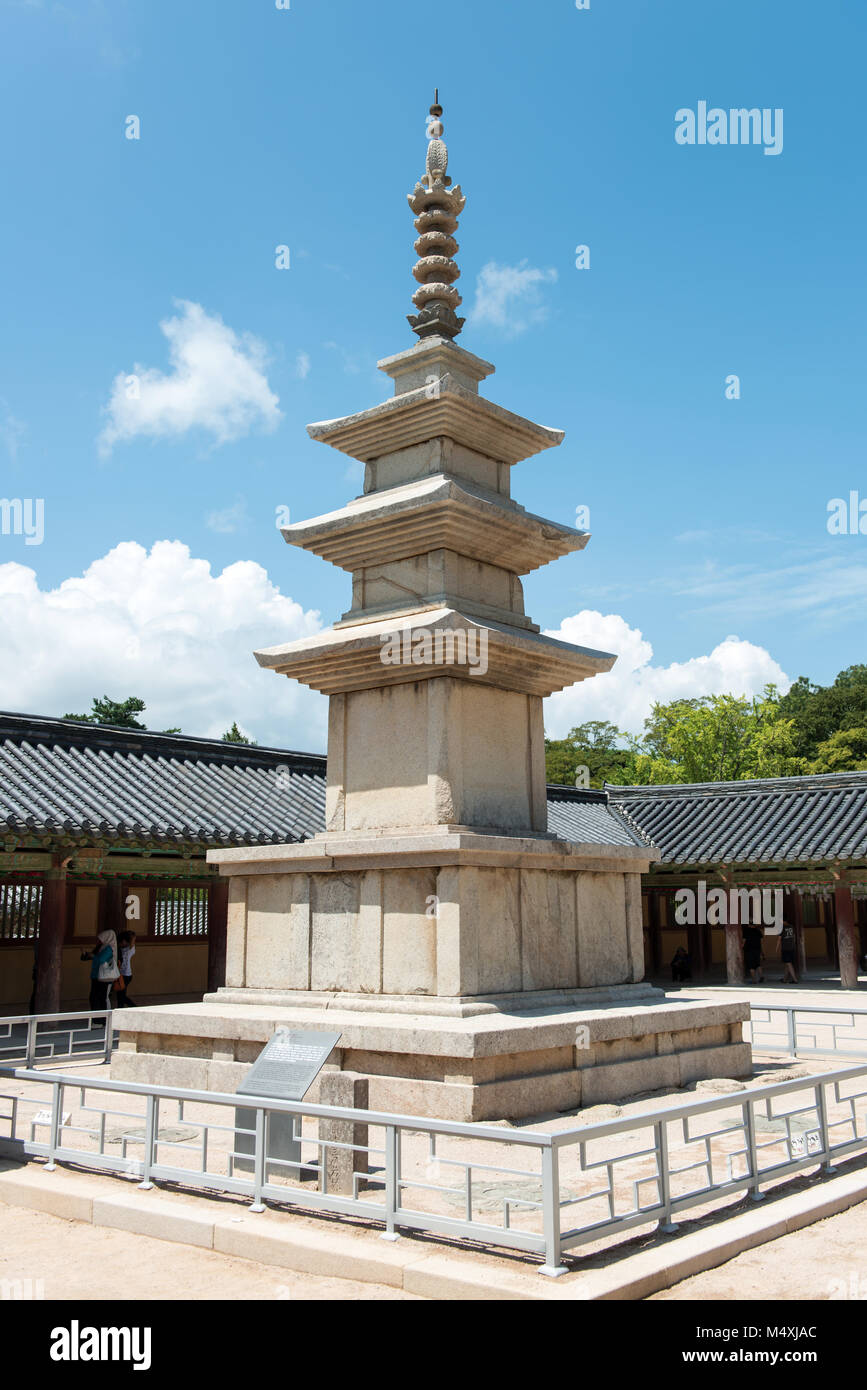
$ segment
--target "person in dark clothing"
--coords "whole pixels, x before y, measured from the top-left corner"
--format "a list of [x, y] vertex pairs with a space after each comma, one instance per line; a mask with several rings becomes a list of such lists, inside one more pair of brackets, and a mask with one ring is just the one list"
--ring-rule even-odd
[[764, 979], [762, 967], [763, 953], [763, 941], [764, 933], [762, 928], [752, 925], [745, 925], [742, 930], [744, 947], [744, 965], [752, 982], [763, 983]]
[[782, 982], [798, 983], [798, 977], [796, 971], [797, 949], [797, 939], [795, 927], [790, 922], [784, 922], [782, 931], [779, 940], [779, 946], [780, 956], [784, 966]]
[[692, 977], [690, 956], [683, 947], [678, 947], [671, 962], [672, 982], [677, 983], [689, 981]]

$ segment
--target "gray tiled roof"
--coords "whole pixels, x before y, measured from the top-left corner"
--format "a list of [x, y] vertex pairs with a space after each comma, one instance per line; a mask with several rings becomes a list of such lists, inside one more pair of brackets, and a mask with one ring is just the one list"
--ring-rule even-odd
[[[217, 846], [299, 842], [324, 829], [326, 757], [182, 736], [102, 727], [66, 720], [0, 713], [0, 829], [13, 836], [52, 836], [172, 845]], [[644, 844], [644, 837], [608, 807], [605, 792], [549, 787], [549, 830], [575, 842], [621, 845]]]
[[0, 713], [0, 826], [8, 832], [208, 846], [294, 842], [303, 840], [323, 828], [325, 809], [325, 757], [164, 734], [107, 728], [63, 720]]
[[562, 837], [578, 843], [633, 846], [648, 844], [646, 837], [609, 807], [606, 795], [603, 791], [580, 791], [566, 787], [548, 786], [548, 830]]
[[867, 771], [791, 778], [657, 787], [606, 787], [612, 807], [649, 838], [661, 853], [663, 863], [692, 864], [748, 864], [842, 860], [857, 861], [867, 859]]

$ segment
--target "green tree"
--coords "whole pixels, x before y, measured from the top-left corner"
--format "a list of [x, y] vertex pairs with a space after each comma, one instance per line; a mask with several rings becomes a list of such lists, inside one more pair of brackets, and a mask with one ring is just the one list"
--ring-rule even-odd
[[867, 727], [838, 729], [826, 740], [819, 744], [816, 758], [811, 762], [809, 770], [813, 773], [832, 773], [850, 771], [867, 771]]
[[621, 783], [631, 762], [629, 750], [621, 746], [626, 736], [612, 722], [596, 720], [588, 722], [572, 729], [567, 737], [561, 740], [545, 740], [547, 781], [554, 785], [575, 785], [578, 768], [587, 767], [589, 774], [589, 785], [600, 788], [605, 781]]
[[97, 725], [144, 730], [147, 726], [137, 720], [135, 716], [144, 712], [146, 708], [145, 702], [137, 697], [130, 697], [122, 702], [114, 701], [105, 696], [101, 699], [93, 698], [91, 714], [65, 714], [66, 718]]
[[799, 756], [814, 760], [819, 759], [819, 747], [839, 731], [860, 729], [867, 726], [867, 665], [852, 665], [840, 672], [831, 686], [824, 687], [814, 684], [806, 676], [799, 677], [781, 701], [781, 711], [785, 718], [794, 720], [796, 735], [796, 751]]
[[650, 785], [731, 781], [792, 775], [806, 770], [806, 761], [797, 756], [794, 720], [783, 718], [779, 694], [773, 686], [766, 687], [762, 697], [751, 700], [731, 695], [716, 695], [655, 705], [645, 725], [644, 738], [631, 741], [631, 770], [634, 783]]
[[235, 721], [231, 727], [222, 737], [222, 741], [233, 744], [240, 744], [252, 746], [257, 746], [253, 741], [245, 736], [240, 730]]

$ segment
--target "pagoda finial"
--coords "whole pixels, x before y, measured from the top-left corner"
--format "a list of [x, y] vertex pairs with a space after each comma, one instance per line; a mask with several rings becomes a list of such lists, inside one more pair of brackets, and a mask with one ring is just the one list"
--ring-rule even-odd
[[428, 145], [425, 174], [407, 200], [416, 216], [415, 225], [419, 235], [414, 247], [420, 258], [412, 273], [421, 285], [412, 298], [419, 314], [409, 316], [410, 325], [420, 338], [436, 335], [454, 338], [460, 333], [465, 321], [454, 313], [463, 300], [453, 285], [461, 273], [453, 258], [459, 249], [453, 235], [466, 202], [459, 186], [451, 187], [452, 181], [448, 176], [448, 149], [443, 139], [442, 108], [437, 87], [427, 123]]

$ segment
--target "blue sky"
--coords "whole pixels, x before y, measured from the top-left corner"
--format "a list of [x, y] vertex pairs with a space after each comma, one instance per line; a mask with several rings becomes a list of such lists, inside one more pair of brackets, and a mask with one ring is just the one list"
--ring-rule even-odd
[[[349, 576], [283, 544], [274, 526], [278, 505], [300, 520], [338, 507], [362, 486], [350, 460], [307, 439], [305, 424], [367, 407], [391, 392], [375, 361], [409, 345], [414, 231], [405, 198], [424, 169], [426, 111], [439, 84], [453, 175], [469, 197], [460, 232], [465, 346], [498, 364], [483, 391], [511, 409], [567, 431], [564, 445], [514, 469], [513, 494], [532, 510], [568, 522], [589, 505], [591, 546], [524, 581], [529, 612], [547, 629], [622, 653], [619, 670], [550, 702], [550, 731], [605, 712], [636, 728], [652, 700], [806, 674], [823, 682], [864, 656], [867, 536], [829, 536], [828, 500], [866, 491], [863, 73], [867, 9], [837, 0], [735, 0], [715, 7], [690, 0], [595, 0], [582, 12], [569, 0], [441, 0], [435, 10], [390, 0], [293, 0], [287, 11], [269, 1], [0, 0], [0, 174], [5, 195], [0, 383], [0, 496], [44, 500], [44, 542], [0, 534], [0, 705], [52, 714], [86, 707], [92, 694], [141, 694], [155, 724], [217, 734], [235, 718], [262, 741], [324, 748], [324, 702], [259, 671], [248, 652], [329, 624], [349, 606]], [[708, 106], [783, 108], [784, 149], [676, 144], [675, 111]], [[115, 381], [138, 371], [147, 383], [147, 410], [125, 408]], [[575, 269], [576, 245], [590, 246], [590, 269]], [[162, 325], [173, 319], [181, 376]], [[275, 268], [276, 246], [290, 247], [291, 269]], [[740, 377], [740, 400], [725, 397], [729, 375]], [[140, 118], [140, 139], [125, 138], [128, 116]]]

